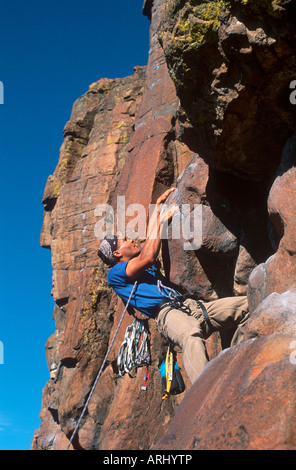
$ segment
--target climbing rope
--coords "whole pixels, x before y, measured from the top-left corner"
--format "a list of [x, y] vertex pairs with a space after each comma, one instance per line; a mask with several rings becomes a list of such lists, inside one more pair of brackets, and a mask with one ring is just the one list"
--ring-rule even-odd
[[124, 310], [109, 347], [103, 361], [94, 383], [87, 400], [85, 404], [81, 414], [74, 430], [72, 434], [68, 444], [66, 450], [68, 450], [78, 430], [83, 417], [85, 413], [91, 398], [96, 386], [104, 367], [117, 335], [121, 325], [131, 299], [137, 285], [137, 281], [136, 281], [131, 292], [131, 293]]
[[160, 293], [162, 295], [168, 299], [166, 303], [168, 303], [171, 309], [175, 308], [181, 310], [190, 316], [191, 312], [191, 311], [189, 306], [185, 304], [184, 299], [184, 297], [177, 293], [173, 288], [163, 285], [161, 281], [159, 279], [157, 282], [157, 286]]
[[149, 335], [149, 331], [145, 328], [145, 321], [135, 318], [132, 324], [127, 327], [124, 339], [120, 347], [117, 359], [118, 372], [121, 377], [127, 372], [132, 378], [131, 371], [135, 368], [135, 373], [134, 377], [136, 377], [138, 368], [145, 365], [148, 366], [150, 362], [149, 345], [148, 346]]

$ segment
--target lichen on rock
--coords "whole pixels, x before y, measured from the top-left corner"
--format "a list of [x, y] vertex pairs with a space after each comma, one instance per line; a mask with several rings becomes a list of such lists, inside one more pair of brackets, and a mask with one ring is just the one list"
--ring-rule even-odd
[[[177, 19], [172, 28], [172, 39], [175, 44], [176, 49], [178, 48], [182, 49], [182, 42], [184, 47], [188, 47], [188, 45], [201, 44], [215, 40], [216, 35], [221, 22], [221, 15], [227, 13], [229, 10], [229, 2], [221, 0], [213, 1], [206, 0], [197, 2], [196, 1], [188, 2], [179, 10]], [[174, 11], [174, 15], [176, 15], [178, 2], [167, 2], [167, 14], [170, 15], [171, 11]], [[165, 47], [165, 42], [166, 35], [163, 30], [160, 35]], [[183, 3], [179, 2], [179, 7], [181, 7]]]

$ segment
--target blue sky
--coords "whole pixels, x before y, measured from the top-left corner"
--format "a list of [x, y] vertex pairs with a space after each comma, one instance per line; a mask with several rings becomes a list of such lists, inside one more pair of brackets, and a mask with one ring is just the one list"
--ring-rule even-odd
[[[114, 78], [132, 75], [134, 65], [147, 65], [149, 45], [149, 20], [142, 15], [142, 0], [112, 1], [107, 2], [99, 1], [53, 0], [49, 2], [14, 0], [5, 0], [1, 3], [0, 16], [0, 80], [4, 85], [4, 104], [0, 104], [0, 152], [1, 164], [0, 181], [1, 195], [0, 200], [1, 220], [0, 243], [0, 291], [1, 295], [0, 326], [0, 450], [29, 450], [34, 430], [40, 427], [40, 414], [43, 387], [49, 379], [44, 347], [47, 339], [55, 330], [52, 318], [53, 302], [50, 294], [52, 273], [50, 251], [41, 248], [39, 242], [43, 216], [42, 195], [48, 175], [53, 173], [58, 160], [59, 150], [63, 140], [63, 129], [70, 116], [72, 105], [77, 98], [87, 91], [90, 84], [103, 77]], [[1, 344], [4, 351], [3, 365], [1, 359]]]

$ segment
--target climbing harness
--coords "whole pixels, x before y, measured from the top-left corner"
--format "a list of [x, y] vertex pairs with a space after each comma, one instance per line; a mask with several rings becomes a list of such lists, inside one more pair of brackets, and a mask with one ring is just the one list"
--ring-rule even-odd
[[[189, 306], [184, 303], [184, 296], [178, 296], [177, 292], [173, 289], [169, 287], [163, 285], [159, 279], [157, 282], [158, 289], [160, 293], [168, 298], [168, 302], [171, 308], [177, 308], [191, 315], [191, 310]], [[210, 331], [213, 331], [213, 326], [210, 319], [208, 312], [204, 304], [198, 300], [194, 300], [201, 309], [202, 313]]]
[[135, 290], [137, 285], [137, 281], [135, 281], [135, 282], [128, 300], [115, 332], [109, 347], [103, 361], [94, 383], [87, 400], [85, 404], [81, 414], [74, 430], [72, 434], [68, 444], [66, 450], [68, 450], [77, 432], [87, 408], [94, 391], [98, 381], [100, 377], [104, 367], [117, 335], [130, 302]]
[[185, 388], [184, 382], [178, 365], [175, 356], [174, 352], [170, 344], [169, 344], [166, 355], [166, 358], [160, 366], [159, 369], [160, 375], [161, 375], [164, 388], [164, 394], [162, 398], [164, 400], [171, 395], [175, 395], [183, 392]]
[[[119, 350], [117, 360], [118, 372], [121, 377], [127, 372], [131, 378], [136, 377], [138, 368], [144, 366], [149, 366], [150, 362], [149, 343], [150, 336], [143, 320], [135, 318], [132, 323], [132, 324], [127, 327], [124, 338]], [[132, 375], [132, 370], [135, 369], [133, 377]]]

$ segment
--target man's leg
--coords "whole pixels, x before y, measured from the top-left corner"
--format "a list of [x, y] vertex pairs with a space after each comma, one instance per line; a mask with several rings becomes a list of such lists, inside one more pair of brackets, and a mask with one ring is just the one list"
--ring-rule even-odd
[[240, 296], [238, 297], [228, 297], [209, 302], [202, 302], [206, 308], [211, 322], [210, 328], [204, 316], [202, 309], [196, 301], [192, 299], [186, 299], [185, 304], [190, 308], [191, 314], [189, 315], [178, 309], [170, 309], [166, 307], [161, 310], [157, 319], [157, 327], [161, 334], [169, 341], [178, 345], [182, 350], [184, 367], [192, 384], [200, 374], [209, 360], [206, 352], [205, 341], [214, 331], [218, 331], [237, 328], [230, 345], [237, 344], [243, 340], [243, 327], [249, 317], [249, 313], [248, 304], [246, 296]]
[[[231, 345], [237, 344], [243, 341], [243, 328], [249, 317], [249, 312], [247, 298], [246, 296], [240, 296], [236, 297], [228, 297], [209, 302], [202, 302], [206, 308], [209, 316], [212, 328], [210, 328], [204, 321], [202, 326], [204, 337], [207, 338], [214, 331], [218, 331], [237, 328], [232, 340]], [[196, 311], [201, 313], [201, 309]]]
[[202, 334], [201, 323], [199, 320], [179, 309], [165, 307], [160, 312], [157, 318], [157, 327], [161, 334], [169, 341], [177, 345], [182, 349], [183, 361], [185, 369], [191, 383], [193, 383], [202, 371], [204, 367], [208, 362], [208, 358], [205, 346], [205, 342]]

